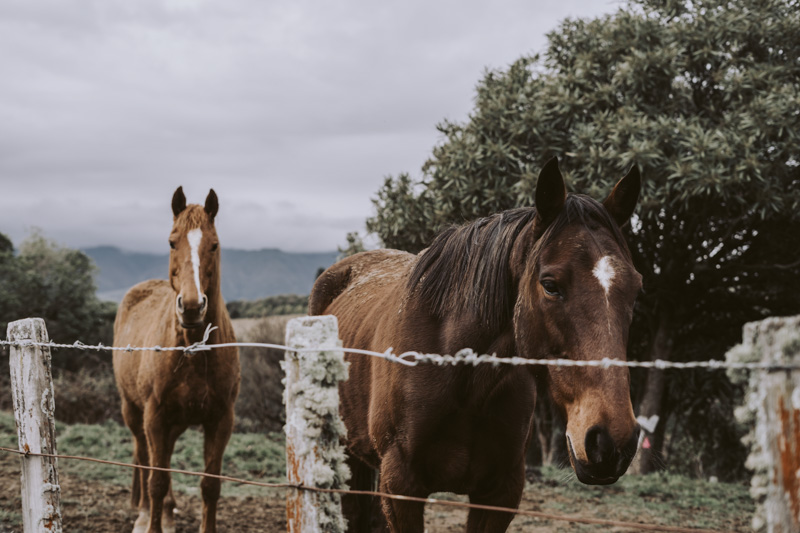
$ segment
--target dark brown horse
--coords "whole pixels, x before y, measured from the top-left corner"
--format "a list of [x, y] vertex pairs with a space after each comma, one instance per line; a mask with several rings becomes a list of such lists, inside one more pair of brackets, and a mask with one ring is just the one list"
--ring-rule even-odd
[[[629, 326], [641, 282], [620, 229], [633, 213], [640, 187], [639, 172], [634, 166], [602, 204], [583, 195], [568, 195], [555, 158], [540, 171], [534, 208], [515, 209], [444, 231], [419, 256], [387, 249], [356, 254], [332, 266], [317, 280], [310, 298], [310, 315], [336, 314], [343, 345], [354, 348], [452, 354], [464, 348], [505, 357], [566, 358], [574, 360], [625, 359]], [[638, 429], [631, 406], [628, 369], [490, 365], [441, 367], [427, 364], [409, 367], [362, 355], [350, 355], [350, 379], [340, 385], [341, 410], [346, 426], [354, 489], [369, 489], [372, 469], [378, 469], [381, 492], [423, 497], [439, 490], [467, 494], [472, 503], [517, 508], [523, 491], [525, 450], [531, 434], [536, 389], [546, 389], [567, 420], [567, 443], [572, 466], [582, 483], [612, 484], [625, 472], [636, 450]], [[383, 498], [382, 508], [393, 533], [423, 532], [423, 504]], [[510, 513], [470, 510], [467, 532], [504, 532], [514, 516]], [[345, 501], [351, 531], [369, 531], [368, 501]]]
[[[115, 351], [113, 355], [114, 372], [121, 397], [123, 418], [134, 435], [134, 460], [136, 464], [168, 468], [177, 438], [191, 425], [201, 425], [204, 432], [204, 452], [205, 472], [220, 475], [223, 453], [233, 429], [234, 405], [239, 390], [240, 372], [238, 351], [236, 347], [213, 349], [192, 354], [179, 351]], [[210, 333], [209, 344], [235, 342], [233, 330], [220, 290], [220, 248], [214, 224], [219, 202], [213, 190], [209, 192], [204, 206], [187, 204], [183, 191], [179, 186], [172, 199], [174, 222], [169, 241], [171, 247], [169, 280], [151, 280], [140, 283], [128, 291], [119, 307], [114, 328], [114, 346], [187, 346], [202, 340], [206, 328], [209, 324], [217, 328]], [[175, 505], [169, 473], [135, 469], [131, 499], [140, 512], [134, 528], [134, 533], [175, 531], [173, 516]], [[216, 532], [216, 508], [220, 493], [219, 479], [203, 478], [201, 482], [203, 509], [201, 532]]]

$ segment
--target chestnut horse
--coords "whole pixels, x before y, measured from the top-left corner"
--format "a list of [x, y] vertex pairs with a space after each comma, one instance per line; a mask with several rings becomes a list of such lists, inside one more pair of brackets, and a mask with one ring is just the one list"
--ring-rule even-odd
[[[191, 353], [180, 351], [115, 351], [113, 355], [114, 373], [122, 401], [122, 412], [125, 422], [134, 435], [134, 463], [147, 466], [169, 467], [176, 440], [190, 425], [201, 425], [204, 432], [205, 473], [220, 475], [224, 450], [232, 431], [234, 420], [234, 403], [239, 392], [240, 372], [238, 350], [234, 347]], [[114, 346], [188, 346], [203, 339], [205, 329], [209, 324], [216, 327], [210, 334], [209, 344], [235, 342], [235, 336], [220, 290], [220, 250], [214, 222], [218, 209], [218, 199], [212, 188], [204, 205], [187, 205], [181, 186], [175, 191], [172, 201], [174, 221], [169, 243], [171, 248], [169, 280], [151, 280], [140, 283], [128, 291], [119, 307], [114, 326]], [[175, 505], [169, 472], [134, 469], [132, 500], [140, 512], [134, 527], [134, 533], [175, 531], [173, 516]], [[216, 532], [216, 508], [220, 493], [220, 479], [203, 478], [201, 482], [203, 505], [201, 532]]]
[[[534, 208], [512, 209], [442, 233], [419, 256], [391, 249], [363, 252], [336, 263], [319, 277], [310, 296], [310, 315], [336, 314], [344, 347], [450, 354], [466, 348], [503, 357], [564, 358], [575, 360], [624, 359], [635, 299], [642, 285], [619, 227], [631, 217], [640, 191], [640, 176], [634, 166], [602, 204], [583, 195], [568, 195], [555, 157], [542, 168], [537, 185]], [[628, 368], [551, 367], [498, 365], [442, 366], [426, 364], [410, 367], [363, 355], [349, 355], [351, 377], [340, 385], [341, 411], [346, 427], [352, 489], [369, 489], [373, 479], [372, 469], [378, 470], [380, 492], [421, 497], [440, 491], [468, 494], [471, 503], [518, 508], [524, 486], [525, 449], [532, 433], [536, 389], [547, 390], [567, 421], [566, 436], [570, 462], [579, 480], [588, 484], [612, 484], [625, 472], [636, 451], [639, 430], [631, 406]], [[392, 533], [422, 533], [424, 504], [385, 498], [380, 502]], [[467, 532], [505, 532], [514, 515], [510, 513], [472, 509], [468, 514]], [[362, 496], [344, 502], [351, 531], [370, 531], [369, 502]]]

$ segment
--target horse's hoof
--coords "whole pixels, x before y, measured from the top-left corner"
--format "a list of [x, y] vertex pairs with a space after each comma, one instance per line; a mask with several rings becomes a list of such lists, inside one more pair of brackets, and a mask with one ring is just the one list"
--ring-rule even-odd
[[174, 521], [175, 520], [163, 518], [165, 519], [162, 519], [162, 532], [165, 533], [176, 533], [176, 529]]
[[135, 522], [132, 533], [148, 533], [149, 523], [150, 519], [149, 512], [145, 511], [140, 511], [136, 521]]
[[[134, 526], [132, 533], [150, 533], [149, 525], [150, 519], [150, 515], [148, 511], [140, 511]], [[176, 533], [176, 528], [174, 519], [172, 515], [165, 512], [162, 516], [161, 527], [162, 533]]]
[[166, 509], [162, 515], [161, 525], [163, 533], [176, 533], [176, 529], [174, 516], [178, 512], [177, 507], [170, 512]]

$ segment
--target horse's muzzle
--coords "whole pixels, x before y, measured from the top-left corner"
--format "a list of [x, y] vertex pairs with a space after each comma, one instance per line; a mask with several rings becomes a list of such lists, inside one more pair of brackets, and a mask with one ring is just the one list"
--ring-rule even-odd
[[637, 450], [640, 429], [637, 427], [629, 439], [620, 447], [616, 446], [607, 430], [599, 426], [594, 426], [586, 433], [585, 448], [588, 461], [580, 461], [575, 457], [572, 445], [568, 441], [568, 448], [572, 465], [579, 480], [584, 484], [597, 485], [606, 485], [615, 483], [626, 471]]
[[185, 301], [180, 293], [176, 299], [176, 311], [181, 327], [188, 329], [204, 328], [204, 320], [208, 304], [207, 296], [201, 294], [201, 298], [197, 301]]

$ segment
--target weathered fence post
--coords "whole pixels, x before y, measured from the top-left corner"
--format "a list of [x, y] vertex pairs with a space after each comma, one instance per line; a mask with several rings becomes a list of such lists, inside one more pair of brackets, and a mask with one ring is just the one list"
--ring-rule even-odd
[[[286, 407], [286, 433], [287, 475], [289, 482], [311, 487], [343, 489], [350, 474], [345, 462], [345, 454], [341, 442], [346, 430], [339, 416], [338, 382], [347, 379], [348, 364], [344, 361], [341, 342], [338, 337], [338, 324], [335, 316], [298, 317], [287, 324], [286, 345], [294, 349], [313, 349], [313, 351], [287, 351], [282, 365], [285, 372], [284, 402]], [[345, 532], [346, 525], [341, 510], [341, 499], [339, 494], [294, 490], [287, 495], [287, 526], [290, 533], [326, 532], [331, 533]]]
[[[753, 371], [747, 376], [744, 371], [730, 370], [729, 374], [734, 382], [749, 380], [744, 406], [737, 409], [736, 418], [753, 429], [743, 440], [751, 449], [746, 465], [753, 473], [750, 492], [758, 505], [753, 521], [753, 528], [758, 531], [766, 530], [771, 533], [787, 533], [800, 531], [800, 371]], [[743, 343], [729, 351], [726, 357], [729, 361], [744, 362], [760, 362], [781, 365], [800, 365], [800, 316], [795, 317], [773, 318], [746, 324], [743, 331]]]
[[[45, 346], [11, 346], [10, 355], [11, 385], [20, 451], [32, 453], [56, 454], [56, 446], [53, 391], [50, 350]], [[60, 491], [57, 468], [57, 459], [53, 457], [21, 456], [22, 511], [24, 532], [61, 532]], [[10, 342], [28, 341], [39, 342], [49, 342], [44, 320], [38, 318], [30, 318], [9, 323], [6, 336]]]

